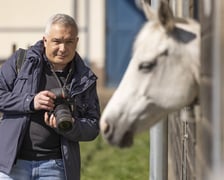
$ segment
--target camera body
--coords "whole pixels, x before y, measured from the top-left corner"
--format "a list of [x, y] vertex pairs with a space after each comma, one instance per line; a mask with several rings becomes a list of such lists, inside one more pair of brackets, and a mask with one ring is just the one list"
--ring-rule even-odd
[[71, 130], [73, 126], [72, 112], [73, 112], [74, 107], [72, 99], [69, 95], [68, 90], [64, 88], [55, 88], [50, 90], [52, 92], [56, 95], [55, 103], [55, 107], [53, 111], [49, 112], [49, 116], [50, 115], [53, 113], [56, 119], [57, 127], [59, 130], [65, 132]]

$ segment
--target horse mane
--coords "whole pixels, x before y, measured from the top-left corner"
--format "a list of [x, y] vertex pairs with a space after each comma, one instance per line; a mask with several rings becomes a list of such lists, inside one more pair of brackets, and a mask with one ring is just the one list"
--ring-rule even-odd
[[175, 23], [188, 24], [189, 24], [187, 20], [184, 18], [178, 17], [174, 17], [174, 19]]

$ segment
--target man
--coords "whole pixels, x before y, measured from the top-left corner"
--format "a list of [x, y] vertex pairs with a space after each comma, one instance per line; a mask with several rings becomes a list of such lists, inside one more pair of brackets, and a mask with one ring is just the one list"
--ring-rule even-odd
[[[17, 61], [19, 50], [8, 59], [3, 65], [0, 70], [0, 110], [4, 113], [2, 121], [0, 124], [0, 179], [11, 180], [29, 180], [33, 179], [50, 180], [80, 180], [80, 158], [79, 141], [89, 141], [95, 139], [99, 132], [99, 128], [98, 124], [100, 113], [98, 97], [96, 91], [96, 77], [93, 73], [84, 63], [76, 51], [76, 47], [78, 42], [78, 29], [74, 19], [67, 15], [63, 14], [57, 14], [51, 17], [46, 27], [43, 39], [27, 50], [26, 58], [19, 72], [17, 73], [16, 61]], [[59, 114], [65, 120], [69, 114], [73, 117], [66, 123], [59, 128], [59, 120], [55, 114]], [[60, 103], [69, 108], [69, 111], [64, 111], [64, 106], [55, 112]], [[68, 95], [64, 96], [66, 91], [68, 91]], [[62, 102], [57, 100], [62, 98]]]

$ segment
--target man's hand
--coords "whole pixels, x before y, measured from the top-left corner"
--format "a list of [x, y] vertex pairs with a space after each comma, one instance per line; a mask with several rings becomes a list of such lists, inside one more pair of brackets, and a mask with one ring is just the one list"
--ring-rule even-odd
[[55, 117], [53, 113], [49, 116], [51, 117], [49, 117], [48, 112], [45, 112], [44, 116], [44, 120], [47, 125], [53, 128], [56, 128], [57, 126]]
[[56, 99], [56, 98], [55, 94], [47, 90], [46, 90], [39, 92], [34, 98], [34, 109], [37, 110], [45, 110], [49, 111], [53, 110], [54, 106], [55, 106], [54, 103], [54, 99]]

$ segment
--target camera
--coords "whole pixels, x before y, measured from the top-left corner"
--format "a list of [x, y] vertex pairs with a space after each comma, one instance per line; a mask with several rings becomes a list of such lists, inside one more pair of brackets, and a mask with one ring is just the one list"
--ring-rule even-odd
[[72, 99], [69, 95], [68, 90], [64, 88], [56, 88], [49, 91], [53, 92], [56, 96], [55, 102], [55, 106], [54, 110], [49, 112], [49, 116], [50, 115], [53, 113], [56, 119], [57, 128], [61, 131], [65, 132], [71, 130], [73, 126], [73, 121], [72, 117], [73, 105]]

